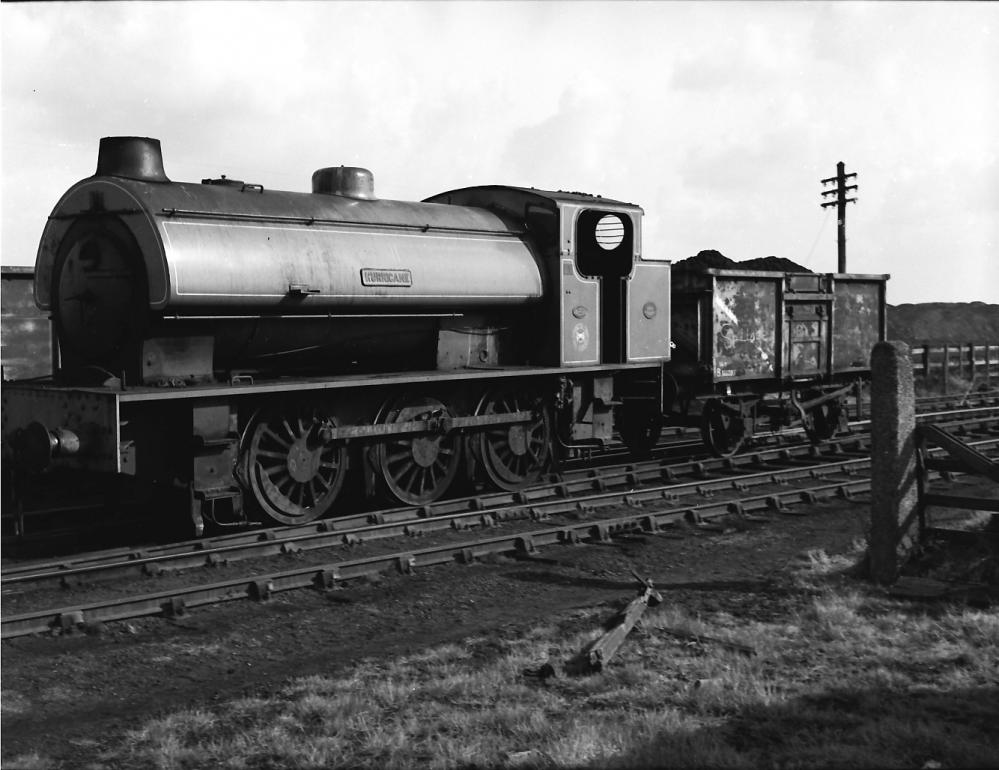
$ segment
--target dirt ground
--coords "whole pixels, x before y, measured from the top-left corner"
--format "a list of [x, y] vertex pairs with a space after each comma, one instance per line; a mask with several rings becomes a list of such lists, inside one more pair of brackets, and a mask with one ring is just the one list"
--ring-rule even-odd
[[520, 633], [578, 607], [619, 606], [636, 593], [632, 570], [653, 579], [667, 601], [705, 610], [740, 607], [748, 617], [765, 613], [770, 577], [813, 548], [831, 554], [849, 552], [863, 533], [869, 503], [863, 497], [852, 503], [832, 502], [797, 509], [805, 515], [775, 515], [770, 522], [718, 533], [691, 532], [682, 537], [637, 537], [607, 545], [580, 545], [545, 549], [529, 560], [500, 558], [490, 562], [419, 570], [412, 576], [394, 575], [324, 594], [310, 590], [282, 594], [263, 604], [242, 602], [196, 611], [174, 621], [157, 618], [115, 623], [70, 635], [9, 640], [2, 643], [2, 754], [4, 760], [34, 752], [75, 768], [97, 761], [101, 747], [152, 718], [174, 710], [273, 691], [289, 679], [312, 674], [329, 674], [360, 658], [398, 655], [472, 635]]

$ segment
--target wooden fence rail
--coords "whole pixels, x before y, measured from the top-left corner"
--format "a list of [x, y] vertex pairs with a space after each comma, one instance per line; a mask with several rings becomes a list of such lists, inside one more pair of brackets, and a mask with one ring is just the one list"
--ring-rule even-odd
[[926, 343], [911, 348], [911, 359], [913, 367], [913, 374], [925, 380], [940, 379], [944, 393], [948, 392], [950, 377], [957, 377], [967, 382], [970, 387], [978, 387], [983, 385], [988, 389], [999, 385], [999, 344], [963, 343], [945, 343], [933, 344]]

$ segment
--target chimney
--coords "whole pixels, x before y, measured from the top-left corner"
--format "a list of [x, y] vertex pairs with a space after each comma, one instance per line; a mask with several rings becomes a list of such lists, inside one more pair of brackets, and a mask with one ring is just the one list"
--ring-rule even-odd
[[156, 139], [144, 137], [105, 137], [100, 140], [99, 154], [96, 175], [101, 176], [116, 176], [151, 182], [170, 182], [164, 172], [160, 141]]

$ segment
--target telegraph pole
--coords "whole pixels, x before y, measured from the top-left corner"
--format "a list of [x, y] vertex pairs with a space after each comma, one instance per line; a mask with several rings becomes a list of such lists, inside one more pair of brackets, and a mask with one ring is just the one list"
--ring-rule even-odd
[[856, 202], [857, 198], [847, 198], [849, 191], [857, 190], [857, 184], [847, 185], [847, 179], [857, 177], [856, 173], [845, 173], [845, 165], [842, 161], [837, 166], [837, 176], [821, 180], [822, 185], [836, 183], [836, 187], [822, 192], [822, 196], [836, 195], [836, 199], [821, 203], [822, 208], [836, 206], [838, 215], [838, 273], [846, 273], [846, 203]]

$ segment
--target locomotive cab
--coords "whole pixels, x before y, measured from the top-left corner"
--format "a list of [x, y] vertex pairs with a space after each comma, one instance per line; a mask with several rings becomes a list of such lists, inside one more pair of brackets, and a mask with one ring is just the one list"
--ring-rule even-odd
[[488, 186], [454, 190], [429, 198], [427, 202], [481, 207], [499, 211], [524, 222], [542, 262], [552, 300], [537, 315], [535, 333], [540, 339], [540, 358], [533, 363], [565, 367], [662, 362], [669, 358], [670, 316], [670, 262], [649, 258], [642, 253], [641, 220], [644, 211], [637, 205], [577, 192], [555, 192], [513, 187]]
[[[585, 339], [588, 331], [578, 323], [589, 315], [589, 307], [595, 309], [597, 338], [590, 362], [608, 364], [634, 363], [663, 360], [669, 352], [669, 263], [645, 259], [641, 249], [641, 210], [636, 207], [609, 207], [599, 198], [594, 205], [565, 204], [562, 208], [569, 248], [562, 260], [562, 302], [563, 342], [561, 363], [566, 364], [586, 359], [586, 348], [580, 349], [581, 338]], [[582, 305], [575, 303], [574, 299], [583, 299]]]
[[524, 222], [546, 277], [547, 301], [535, 309], [532, 345], [538, 358], [531, 363], [573, 371], [596, 370], [592, 376], [566, 377], [562, 401], [567, 405], [558, 435], [565, 444], [579, 447], [609, 442], [614, 426], [628, 446], [641, 454], [657, 439], [662, 422], [663, 384], [661, 365], [670, 358], [670, 262], [647, 258], [642, 252], [641, 225], [643, 210], [637, 205], [582, 193], [493, 186], [458, 189], [430, 198], [429, 202], [488, 208]]

